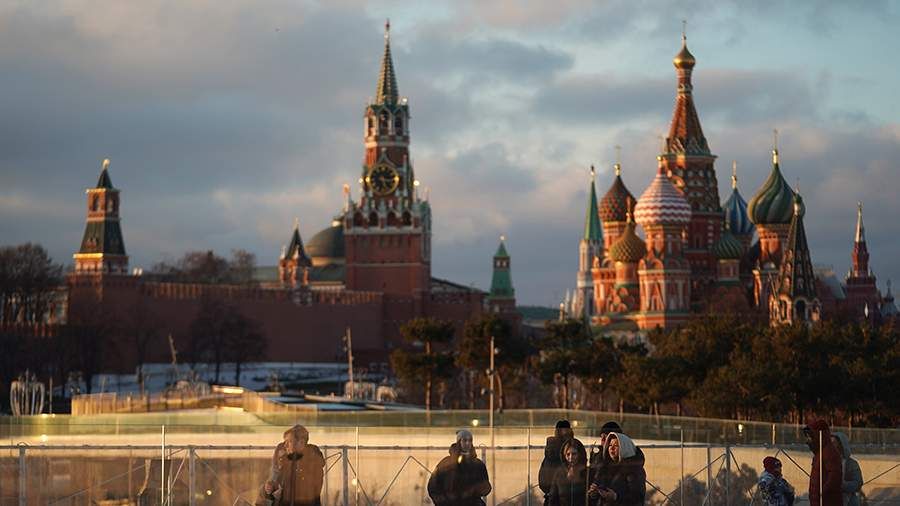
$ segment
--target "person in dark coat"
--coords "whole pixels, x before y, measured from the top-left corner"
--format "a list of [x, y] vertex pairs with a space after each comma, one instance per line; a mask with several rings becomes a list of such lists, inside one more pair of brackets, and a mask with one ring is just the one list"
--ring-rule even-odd
[[564, 442], [561, 452], [563, 466], [556, 470], [550, 492], [546, 504], [553, 506], [586, 506], [590, 504], [587, 493], [587, 486], [589, 482], [586, 449], [578, 439], [573, 438]]
[[810, 474], [809, 493], [810, 504], [817, 506], [843, 506], [842, 479], [842, 456], [834, 444], [827, 423], [820, 419], [811, 423], [803, 429], [808, 447], [813, 453], [812, 469]]
[[632, 440], [626, 435], [613, 432], [607, 438], [602, 450], [603, 462], [595, 474], [589, 489], [589, 497], [599, 497], [599, 504], [603, 505], [632, 506], [643, 506], [646, 493], [646, 477], [643, 454], [638, 454], [638, 449]]
[[773, 456], [766, 456], [763, 461], [764, 471], [760, 476], [757, 487], [765, 506], [792, 506], [795, 498], [795, 492], [793, 487], [784, 478], [782, 472], [782, 462]]
[[449, 456], [445, 457], [438, 463], [427, 484], [427, 489], [430, 497], [435, 506], [485, 506], [482, 498], [490, 493], [492, 488], [489, 479], [485, 464], [477, 458], [473, 443], [473, 435], [467, 430], [459, 430], [457, 434], [457, 441], [450, 446]]
[[842, 490], [844, 499], [843, 506], [860, 506], [861, 502], [860, 497], [863, 480], [859, 464], [855, 459], [851, 457], [851, 450], [848, 437], [843, 432], [835, 432], [832, 437], [834, 443], [842, 457]]
[[547, 504], [550, 492], [553, 485], [553, 481], [557, 471], [564, 467], [562, 459], [562, 448], [565, 442], [574, 438], [574, 434], [570, 424], [567, 420], [559, 420], [556, 424], [553, 436], [548, 437], [546, 441], [544, 458], [539, 469], [538, 482], [540, 490], [544, 493], [544, 503]]
[[[600, 448], [595, 448], [589, 456], [590, 462], [590, 466], [592, 474], [598, 472], [604, 466], [604, 460], [602, 450], [610, 433], [624, 433], [620, 425], [614, 421], [608, 421], [601, 427], [600, 436]], [[637, 451], [642, 461], [643, 461], [644, 457], [643, 453], [638, 446]]]
[[256, 502], [256, 506], [320, 506], [325, 464], [322, 453], [317, 446], [308, 444], [309, 432], [301, 425], [296, 425], [284, 432], [284, 440], [276, 446], [272, 460], [269, 477], [261, 488], [259, 496]]

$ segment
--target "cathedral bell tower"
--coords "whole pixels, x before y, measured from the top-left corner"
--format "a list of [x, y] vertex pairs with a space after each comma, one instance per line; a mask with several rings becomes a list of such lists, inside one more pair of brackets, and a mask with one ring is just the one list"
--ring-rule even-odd
[[344, 217], [346, 260], [346, 287], [351, 290], [377, 291], [399, 295], [412, 295], [430, 289], [430, 208], [427, 202], [419, 198], [414, 172], [409, 155], [409, 111], [407, 99], [400, 97], [390, 47], [390, 22], [385, 24], [385, 40], [383, 57], [374, 100], [366, 107], [364, 115], [364, 158], [359, 182], [361, 194], [358, 202], [348, 201]]
[[719, 239], [722, 228], [723, 214], [720, 205], [717, 180], [714, 165], [716, 157], [711, 151], [702, 129], [693, 94], [692, 75], [696, 60], [687, 47], [686, 35], [682, 32], [682, 48], [672, 61], [676, 70], [677, 84], [675, 103], [669, 131], [661, 155], [667, 177], [684, 196], [691, 208], [691, 218], [686, 228], [687, 240], [683, 254], [690, 264], [692, 284], [692, 303], [699, 304], [711, 294], [710, 289], [715, 281], [717, 261], [713, 248]]

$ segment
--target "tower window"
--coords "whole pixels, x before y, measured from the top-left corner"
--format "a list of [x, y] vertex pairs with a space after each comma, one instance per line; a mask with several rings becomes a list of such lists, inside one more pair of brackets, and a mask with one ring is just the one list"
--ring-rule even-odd
[[394, 131], [395, 135], [403, 135], [403, 120], [401, 116], [396, 116], [394, 122]]
[[377, 214], [375, 212], [371, 212], [369, 216], [369, 226], [372, 227], [378, 226], [378, 222], [379, 223]]
[[387, 134], [389, 127], [389, 115], [385, 110], [380, 114], [379, 129], [379, 134], [383, 135]]
[[99, 196], [95, 195], [92, 197], [91, 204], [91, 211], [97, 211], [99, 207]]

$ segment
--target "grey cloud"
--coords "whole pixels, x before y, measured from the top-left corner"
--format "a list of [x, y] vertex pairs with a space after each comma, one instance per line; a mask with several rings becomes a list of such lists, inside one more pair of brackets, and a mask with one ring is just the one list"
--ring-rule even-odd
[[[536, 113], [563, 123], [595, 123], [646, 118], [668, 123], [675, 94], [675, 78], [673, 73], [667, 78], [618, 77], [612, 78], [605, 75], [574, 76], [559, 80], [540, 90], [535, 96], [532, 107]], [[696, 71], [693, 77], [695, 103], [703, 120], [708, 123], [718, 121], [730, 123], [768, 118], [776, 121], [780, 118], [815, 117], [817, 97], [823, 92], [821, 87], [813, 88], [801, 78], [783, 72], [712, 69]]]
[[537, 81], [545, 80], [572, 67], [575, 58], [561, 50], [540, 45], [530, 45], [509, 39], [494, 37], [483, 39], [466, 38], [460, 39], [453, 38], [444, 33], [436, 33], [423, 30], [416, 39], [410, 42], [410, 49], [403, 57], [410, 67], [414, 68], [423, 75], [438, 76], [444, 79], [453, 79], [463, 75], [463, 82], [472, 86], [461, 87], [458, 91], [462, 93], [475, 93], [486, 84], [500, 79], [507, 83], [517, 84], [524, 83], [531, 84]]

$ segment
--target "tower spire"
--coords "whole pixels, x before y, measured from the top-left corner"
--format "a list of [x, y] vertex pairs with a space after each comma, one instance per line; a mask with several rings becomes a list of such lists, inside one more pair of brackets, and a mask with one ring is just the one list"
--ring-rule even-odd
[[773, 165], [778, 165], [779, 161], [778, 160], [779, 153], [778, 152], [778, 132], [777, 128], [773, 130], [773, 138], [774, 136], [773, 145], [773, 152], [772, 150], [773, 158]]
[[390, 22], [388, 18], [385, 24], [385, 32], [384, 36], [385, 42], [384, 50], [375, 98], [376, 104], [397, 104], [399, 97], [397, 83], [392, 57], [390, 45]]
[[589, 194], [589, 200], [586, 213], [583, 239], [589, 241], [602, 241], [602, 231], [599, 217], [596, 193], [595, 184], [595, 168], [591, 164], [590, 171], [591, 176]]
[[861, 202], [858, 202], [857, 217], [857, 223], [856, 227], [855, 242], [858, 243], [865, 242], [865, 229], [863, 223], [863, 207]]
[[732, 174], [731, 178], [732, 182], [732, 189], [735, 190], [737, 189], [737, 164], [736, 160], [733, 160], [732, 167]]

